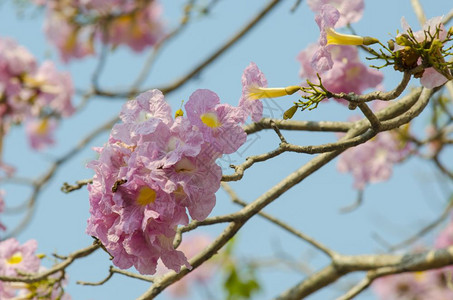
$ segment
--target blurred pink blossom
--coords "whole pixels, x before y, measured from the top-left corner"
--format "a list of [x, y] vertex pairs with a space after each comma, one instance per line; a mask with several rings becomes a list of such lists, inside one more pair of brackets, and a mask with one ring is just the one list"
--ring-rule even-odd
[[[38, 243], [34, 240], [30, 240], [21, 245], [16, 239], [12, 238], [0, 242], [0, 275], [12, 277], [19, 277], [25, 274], [32, 274], [42, 272], [47, 269], [39, 265], [42, 263], [35, 253]], [[58, 279], [62, 274], [56, 273], [41, 281], [30, 285], [22, 282], [0, 282], [0, 299], [6, 300], [25, 299], [35, 300], [44, 299], [55, 300], [59, 299], [66, 300], [71, 300], [70, 296], [62, 291], [62, 286], [66, 285], [66, 280], [55, 282], [51, 280], [53, 278]]]
[[161, 19], [162, 11], [160, 4], [156, 1], [142, 0], [138, 1], [122, 0], [109, 1], [95, 0], [73, 0], [63, 1], [52, 0], [42, 1], [38, 0], [35, 4], [47, 6], [47, 16], [44, 26], [44, 30], [49, 40], [58, 50], [61, 58], [64, 62], [95, 54], [96, 41], [115, 47], [122, 45], [127, 45], [134, 51], [139, 52], [157, 43], [162, 37], [164, 33], [163, 23]]
[[[375, 69], [369, 68], [360, 61], [357, 48], [353, 46], [343, 45], [333, 45], [329, 47], [333, 63], [332, 68], [323, 73], [321, 77], [323, 85], [329, 92], [338, 93], [348, 93], [352, 92], [358, 94], [362, 94], [367, 88], [375, 88], [383, 81], [383, 74], [379, 71]], [[317, 45], [311, 44], [304, 50], [300, 52], [297, 58], [301, 64], [300, 75], [304, 80], [308, 79], [311, 83], [319, 84], [319, 80], [315, 71], [310, 64], [310, 60], [317, 48]], [[339, 102], [348, 105], [347, 101], [335, 99]], [[307, 85], [305, 81], [303, 85]]]
[[317, 13], [321, 11], [323, 5], [328, 4], [336, 8], [340, 13], [340, 17], [338, 21], [335, 25], [335, 27], [343, 27], [351, 23], [355, 23], [361, 19], [363, 15], [364, 5], [364, 0], [307, 0], [307, 3], [311, 10]]
[[44, 119], [28, 119], [25, 124], [26, 132], [30, 146], [34, 149], [39, 150], [49, 145], [54, 144], [53, 133], [57, 125], [57, 121], [52, 118], [46, 118]]
[[[354, 178], [354, 189], [363, 190], [368, 183], [375, 183], [387, 180], [391, 177], [394, 164], [400, 162], [406, 157], [410, 150], [410, 145], [400, 140], [394, 132], [389, 131], [380, 132], [372, 139], [362, 144], [348, 149], [341, 154], [338, 161], [337, 166], [338, 171], [351, 173]], [[382, 101], [377, 101], [374, 107], [380, 108], [389, 104]]]

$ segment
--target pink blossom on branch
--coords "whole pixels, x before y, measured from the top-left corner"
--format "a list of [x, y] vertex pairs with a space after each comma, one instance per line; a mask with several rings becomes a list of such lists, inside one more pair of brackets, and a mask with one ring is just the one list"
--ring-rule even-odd
[[7, 276], [18, 276], [20, 272], [25, 273], [32, 273], [37, 271], [40, 265], [40, 260], [35, 254], [37, 247], [37, 242], [34, 240], [30, 240], [22, 245], [14, 238], [11, 238], [0, 242], [0, 274]]
[[246, 135], [241, 126], [245, 113], [239, 108], [220, 103], [218, 96], [210, 90], [197, 90], [190, 97], [185, 106], [187, 117], [178, 115], [174, 121], [169, 105], [165, 101], [162, 93], [157, 90], [151, 90], [124, 104], [120, 116], [122, 123], [114, 126], [107, 144], [96, 150], [100, 157], [87, 165], [95, 171], [93, 183], [88, 186], [90, 205], [90, 216], [88, 220], [87, 233], [98, 238], [113, 257], [113, 263], [120, 268], [128, 268], [134, 266], [142, 274], [154, 274], [159, 258], [166, 267], [178, 272], [182, 266], [190, 267], [186, 258], [182, 252], [173, 248], [173, 242], [178, 225], [187, 225], [189, 220], [187, 211], [193, 219], [203, 220], [209, 215], [216, 202], [215, 192], [219, 189], [222, 173], [220, 168], [215, 162], [222, 154], [235, 152], [245, 141]]
[[32, 80], [33, 84], [38, 85], [39, 92], [36, 96], [35, 101], [37, 107], [33, 113], [38, 113], [43, 107], [47, 107], [59, 115], [65, 117], [71, 116], [75, 110], [72, 104], [71, 100], [74, 93], [74, 89], [70, 73], [66, 72], [59, 72], [56, 68], [54, 63], [50, 61], [44, 61], [39, 67], [35, 73], [31, 74], [29, 80]]
[[203, 135], [205, 140], [220, 153], [230, 154], [235, 152], [245, 141], [247, 137], [240, 124], [243, 120], [243, 113], [241, 108], [234, 107], [228, 104], [220, 104], [220, 100], [216, 93], [209, 90], [199, 89], [192, 94], [185, 106], [188, 118], [193, 125], [197, 126]]
[[141, 52], [147, 47], [156, 44], [162, 36], [163, 32], [163, 25], [160, 19], [163, 10], [157, 1], [149, 1], [149, 4], [142, 8], [136, 9], [136, 12], [116, 18], [109, 24], [106, 35], [101, 30], [99, 33], [103, 42], [107, 44], [110, 44], [115, 47], [124, 44], [129, 46], [133, 50], [137, 52]]
[[50, 118], [45, 118], [43, 119], [28, 119], [25, 124], [26, 132], [30, 145], [34, 149], [39, 150], [49, 145], [54, 144], [53, 133], [57, 125], [56, 119]]
[[75, 58], [79, 59], [89, 55], [93, 55], [95, 53], [94, 44], [94, 26], [85, 26], [81, 28], [72, 23], [62, 14], [57, 13], [53, 10], [49, 9], [47, 15], [44, 25], [44, 31], [48, 40], [52, 44], [58, 49], [60, 57], [63, 62], [67, 62]]
[[39, 1], [37, 5], [45, 5], [47, 9], [47, 18], [45, 22], [44, 29], [50, 42], [56, 46], [59, 51], [61, 59], [65, 62], [75, 58], [80, 58], [94, 54], [96, 41], [115, 47], [122, 45], [127, 45], [134, 51], [139, 52], [155, 44], [162, 38], [164, 31], [161, 18], [162, 10], [160, 4], [156, 1], [143, 0], [139, 1], [120, 0], [110, 1], [81, 1], [73, 0], [65, 1], [49, 0], [45, 2]]
[[[375, 88], [383, 81], [383, 74], [377, 70], [366, 66], [360, 61], [357, 48], [353, 46], [337, 45], [331, 45], [330, 51], [333, 64], [332, 68], [322, 74], [322, 84], [329, 92], [338, 93], [348, 93], [352, 92], [358, 94], [362, 94], [367, 88]], [[310, 60], [317, 48], [317, 45], [311, 44], [304, 50], [300, 52], [297, 58], [301, 64], [300, 75], [304, 80], [307, 79], [312, 83], [319, 84], [319, 80], [315, 71], [310, 64]], [[341, 103], [347, 104], [347, 101], [335, 99]]]
[[[22, 89], [20, 78], [21, 74], [27, 74], [35, 72], [37, 68], [37, 62], [31, 53], [25, 48], [19, 45], [13, 40], [9, 38], [0, 38], [0, 94], [8, 98], [18, 97]], [[0, 104], [7, 107], [2, 108], [2, 115], [5, 115], [8, 111], [8, 107], [5, 103]]]
[[[391, 131], [379, 132], [377, 136], [363, 144], [348, 149], [340, 155], [337, 165], [337, 169], [341, 172], [350, 172], [354, 178], [354, 189], [363, 190], [368, 183], [375, 183], [384, 181], [389, 179], [392, 175], [393, 165], [402, 161], [410, 151], [410, 145], [399, 139], [396, 133]], [[389, 104], [383, 101], [378, 101], [374, 106], [376, 110], [383, 107]]]
[[252, 89], [258, 87], [267, 87], [267, 81], [264, 75], [255, 63], [251, 62], [245, 69], [242, 75], [242, 93], [241, 97], [239, 101], [239, 107], [241, 107], [245, 113], [246, 112], [244, 122], [248, 117], [250, 115], [253, 122], [258, 122], [262, 118], [263, 112], [263, 103], [258, 99], [253, 99], [249, 96]]
[[[41, 262], [35, 252], [37, 248], [37, 242], [34, 240], [30, 240], [21, 245], [16, 239], [12, 238], [0, 242], [0, 275], [11, 277], [20, 277], [26, 274], [34, 274], [46, 271], [44, 267], [40, 266]], [[28, 284], [19, 282], [0, 282], [0, 299], [6, 300], [25, 299], [35, 300], [44, 299], [55, 300], [59, 299], [64, 300], [69, 300], [72, 298], [62, 290], [62, 286], [66, 285], [66, 279], [60, 280], [61, 274], [56, 273], [38, 282]]]
[[[52, 133], [56, 125], [56, 118], [70, 116], [74, 111], [71, 101], [74, 91], [70, 74], [58, 71], [52, 62], [46, 60], [39, 67], [31, 54], [24, 48], [16, 44], [13, 40], [0, 38], [0, 94], [4, 100], [0, 105], [0, 110], [2, 134], [6, 133], [12, 124], [28, 123], [26, 130], [31, 146], [35, 149], [41, 149], [45, 146], [53, 143]], [[36, 123], [39, 118], [41, 123]]]
[[[5, 191], [1, 189], [0, 190], [0, 213], [2, 213], [4, 211], [5, 205], [4, 199]], [[6, 226], [2, 223], [0, 221], [0, 231], [4, 231], [6, 230]]]

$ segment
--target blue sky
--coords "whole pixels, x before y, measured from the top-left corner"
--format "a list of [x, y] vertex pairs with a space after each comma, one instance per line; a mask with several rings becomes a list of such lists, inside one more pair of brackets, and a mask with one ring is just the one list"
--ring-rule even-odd
[[[352, 176], [336, 172], [336, 161], [332, 162], [272, 203], [265, 211], [281, 219], [338, 251], [347, 254], [375, 253], [384, 250], [373, 238], [373, 233], [378, 233], [390, 242], [398, 242], [440, 214], [448, 195], [445, 187], [430, 164], [412, 159], [402, 165], [396, 167], [391, 181], [370, 186], [366, 191], [363, 206], [350, 214], [340, 214], [338, 210], [354, 201], [356, 193], [352, 188]], [[224, 102], [237, 105], [241, 92], [241, 75], [244, 68], [253, 60], [266, 75], [270, 86], [282, 86], [298, 84], [303, 80], [298, 77], [299, 65], [295, 58], [302, 49], [317, 39], [319, 32], [313, 19], [314, 15], [303, 2], [294, 14], [289, 11], [295, 1], [284, 1], [241, 41], [207, 68], [197, 77], [166, 98], [175, 110], [197, 88], [207, 88], [216, 92]], [[96, 157], [90, 147], [103, 145], [107, 138], [107, 133], [100, 136], [60, 169], [39, 197], [34, 218], [17, 239], [23, 242], [33, 237], [38, 240], [40, 252], [49, 254], [55, 251], [64, 254], [89, 245], [93, 239], [84, 233], [88, 216], [88, 194], [85, 189], [64, 195], [59, 189], [63, 183], [92, 177], [92, 171], [84, 167], [86, 163]], [[144, 86], [153, 87], [171, 82], [189, 70], [231, 36], [264, 5], [263, 1], [235, 1], [219, 1], [209, 16], [196, 18], [180, 36], [165, 47]], [[25, 139], [23, 128], [13, 128], [6, 138], [4, 160], [18, 167], [18, 175], [34, 178], [47, 170], [51, 158], [58, 157], [74, 147], [81, 138], [118, 113], [124, 99], [92, 98], [84, 110], [63, 123], [57, 134], [57, 145], [41, 154], [30, 151]], [[239, 235], [237, 253], [240, 258], [267, 258], [281, 253], [304, 262], [316, 269], [328, 263], [323, 256], [269, 222], [257, 217], [244, 226]], [[82, 287], [73, 283], [77, 280], [94, 281], [102, 279], [107, 273], [109, 263], [107, 255], [100, 252], [75, 263], [68, 270], [70, 277], [69, 293], [76, 299], [133, 299], [147, 290], [145, 284], [118, 275], [101, 287]], [[42, 31], [44, 13], [27, 7], [24, 17], [19, 17], [11, 1], [4, 1], [0, 6], [0, 37], [11, 36], [32, 52], [39, 60], [50, 59], [59, 60], [55, 50], [47, 43]], [[375, 37], [385, 41], [397, 33], [403, 15], [414, 28], [419, 28], [409, 1], [369, 1], [365, 2], [365, 15], [354, 27], [357, 33]], [[242, 181], [230, 184], [244, 201], [250, 202], [311, 158], [307, 155], [287, 154], [270, 162], [260, 163], [248, 170]], [[146, 56], [120, 47], [107, 59], [107, 67], [99, 80], [101, 85], [107, 89], [120, 89], [133, 82]], [[263, 268], [259, 278], [264, 290], [256, 299], [271, 298], [302, 279], [303, 275], [281, 268]], [[346, 120], [352, 113], [347, 108], [331, 101], [320, 106], [314, 111], [297, 112], [295, 120]], [[247, 150], [227, 158], [234, 163], [240, 163], [249, 155], [270, 151], [279, 144], [274, 132], [260, 132]], [[97, 59], [89, 58], [66, 65], [59, 63], [60, 68], [71, 72], [76, 88], [87, 89]], [[301, 145], [316, 144], [334, 140], [334, 136], [329, 133], [284, 132], [286, 139]], [[422, 3], [428, 18], [448, 13], [452, 8], [450, 0], [424, 1]], [[164, 14], [169, 28], [176, 25], [185, 1], [165, 1]], [[6, 203], [11, 206], [19, 205], [30, 194], [30, 190], [19, 186], [6, 185], [7, 192]], [[238, 210], [221, 190], [217, 194], [217, 204], [211, 216]], [[297, 99], [288, 97], [264, 112], [277, 117]], [[309, 299], [329, 299], [342, 294], [342, 285], [315, 294]], [[385, 88], [390, 89], [397, 84], [402, 75], [386, 69]], [[11, 227], [24, 215], [7, 215], [3, 220]], [[222, 230], [222, 225], [203, 229], [214, 236]], [[417, 127], [423, 129], [428, 121], [425, 115], [421, 115]], [[370, 292], [365, 292], [357, 299], [375, 299]], [[347, 285], [360, 277], [352, 274], [343, 283]], [[80, 102], [80, 97], [74, 97], [75, 104]], [[417, 79], [410, 84], [418, 84]]]

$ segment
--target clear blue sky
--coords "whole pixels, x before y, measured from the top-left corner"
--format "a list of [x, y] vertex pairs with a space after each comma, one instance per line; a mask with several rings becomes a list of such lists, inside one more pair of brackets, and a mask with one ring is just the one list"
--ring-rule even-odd
[[[352, 177], [336, 172], [336, 161], [329, 164], [271, 204], [266, 211], [342, 253], [349, 254], [373, 253], [383, 250], [371, 235], [376, 232], [391, 242], [398, 242], [438, 215], [447, 199], [441, 188], [432, 166], [412, 159], [403, 165], [396, 167], [391, 181], [370, 186], [365, 192], [365, 203], [357, 210], [348, 214], [340, 214], [338, 209], [354, 201], [356, 194], [352, 189]], [[166, 98], [175, 109], [197, 88], [208, 88], [218, 93], [222, 101], [236, 105], [241, 93], [240, 77], [244, 68], [253, 60], [266, 75], [270, 86], [294, 85], [302, 82], [298, 75], [299, 65], [295, 58], [299, 51], [317, 39], [319, 31], [306, 4], [302, 3], [295, 13], [289, 13], [294, 1], [284, 1], [241, 41], [193, 80]], [[60, 192], [61, 184], [91, 177], [93, 172], [85, 167], [86, 163], [96, 157], [90, 146], [101, 146], [108, 137], [104, 134], [91, 143], [89, 147], [63, 166], [39, 197], [35, 216], [28, 227], [18, 238], [22, 242], [34, 237], [38, 240], [40, 252], [65, 254], [90, 244], [93, 240], [84, 233], [88, 214], [88, 195], [85, 189], [67, 195]], [[171, 42], [162, 52], [145, 86], [156, 86], [167, 83], [183, 74], [233, 34], [262, 7], [264, 1], [237, 1], [221, 1], [209, 16], [195, 20], [179, 38]], [[57, 145], [43, 154], [31, 153], [25, 140], [23, 128], [14, 128], [6, 138], [5, 160], [18, 167], [18, 175], [35, 177], [47, 170], [49, 158], [58, 157], [70, 149], [89, 132], [118, 113], [124, 100], [93, 98], [85, 109], [64, 123], [57, 134]], [[296, 239], [259, 217], [245, 225], [239, 235], [238, 257], [268, 258], [281, 251], [318, 269], [327, 263], [322, 254], [318, 255], [302, 241]], [[133, 299], [145, 291], [147, 284], [117, 276], [101, 287], [82, 287], [75, 285], [75, 280], [94, 281], [102, 279], [107, 273], [109, 263], [107, 255], [100, 251], [95, 255], [79, 261], [69, 268], [70, 284], [67, 290], [76, 299]], [[27, 8], [24, 17], [18, 17], [12, 1], [1, 1], [0, 6], [0, 36], [10, 36], [26, 47], [41, 61], [45, 58], [58, 59], [55, 50], [47, 43], [42, 31], [43, 13]], [[377, 37], [384, 41], [395, 35], [403, 15], [417, 29], [418, 24], [408, 0], [376, 1], [367, 0], [363, 19], [353, 27], [359, 34]], [[287, 154], [272, 161], [258, 164], [247, 172], [243, 180], [232, 185], [244, 201], [250, 202], [309, 159], [308, 155]], [[108, 66], [99, 81], [104, 88], [121, 88], [133, 81], [145, 58], [120, 46], [107, 60]], [[264, 268], [259, 276], [264, 291], [255, 299], [271, 298], [302, 279], [302, 275], [280, 268]], [[339, 104], [333, 102], [320, 105], [316, 111], [297, 113], [295, 119], [308, 120], [345, 120], [352, 113]], [[70, 71], [77, 88], [86, 89], [97, 60], [90, 58], [59, 67]], [[260, 132], [256, 142], [245, 153], [230, 155], [233, 162], [240, 163], [249, 155], [271, 150], [279, 144], [274, 133]], [[332, 134], [311, 133], [284, 133], [288, 140], [299, 145], [317, 144], [335, 139]], [[453, 6], [450, 0], [424, 1], [422, 3], [428, 18], [448, 13]], [[174, 26], [179, 18], [184, 1], [165, 1], [164, 14], [169, 26]], [[6, 203], [11, 206], [19, 205], [31, 191], [8, 185]], [[211, 215], [223, 214], [238, 209], [221, 190], [217, 195], [217, 205]], [[330, 299], [340, 295], [343, 284], [316, 294], [309, 299]], [[396, 85], [401, 75], [390, 71], [386, 73], [385, 86], [389, 90]], [[288, 97], [278, 102], [284, 111], [297, 99]], [[3, 220], [12, 228], [19, 216], [6, 216]], [[343, 283], [347, 285], [361, 277], [352, 274]], [[372, 293], [366, 291], [357, 299], [374, 299]], [[204, 228], [213, 235], [219, 233], [222, 227]], [[422, 128], [428, 121], [422, 114], [418, 128]]]

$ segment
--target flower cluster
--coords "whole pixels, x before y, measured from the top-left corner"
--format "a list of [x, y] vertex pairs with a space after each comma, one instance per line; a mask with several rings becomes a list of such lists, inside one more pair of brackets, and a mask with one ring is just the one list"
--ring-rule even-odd
[[194, 220], [204, 220], [215, 206], [215, 192], [220, 188], [221, 170], [215, 160], [223, 155], [235, 152], [246, 140], [246, 135], [241, 126], [246, 116], [241, 108], [221, 103], [219, 97], [213, 91], [200, 89], [194, 92], [185, 105], [187, 117], [178, 112], [173, 120], [170, 107], [159, 90], [151, 90], [141, 94], [135, 99], [127, 102], [123, 107], [120, 116], [122, 123], [114, 125], [107, 144], [97, 150], [100, 157], [87, 165], [95, 171], [92, 185], [88, 186], [90, 202], [90, 217], [88, 221], [87, 233], [99, 239], [113, 258], [113, 263], [120, 268], [128, 268], [134, 266], [142, 274], [155, 274], [158, 258], [168, 268], [178, 272], [183, 265], [190, 267], [186, 258], [182, 252], [173, 248], [173, 242], [178, 225], [184, 225], [188, 223], [187, 211]]
[[37, 4], [47, 6], [47, 18], [45, 22], [44, 29], [49, 40], [58, 48], [62, 60], [66, 62], [73, 58], [80, 58], [95, 53], [95, 39], [114, 47], [125, 44], [135, 51], [141, 51], [146, 47], [154, 45], [163, 35], [163, 25], [160, 19], [161, 13], [161, 7], [157, 1], [149, 0], [132, 1], [128, 0], [101, 1], [91, 0], [80, 1], [76, 0], [67, 0], [63, 1], [51, 0], [44, 1], [40, 0], [34, 0]]
[[410, 70], [420, 65], [424, 67], [422, 71], [413, 75], [420, 78], [420, 82], [424, 87], [433, 88], [442, 85], [453, 78], [449, 70], [451, 64], [447, 63], [444, 56], [450, 53], [444, 53], [443, 47], [446, 42], [451, 41], [451, 34], [445, 30], [443, 23], [443, 17], [437, 17], [427, 20], [421, 31], [413, 32], [403, 16], [401, 21], [404, 32], [400, 34], [396, 37], [395, 58], [395, 69], [402, 71]]
[[0, 105], [1, 133], [4, 134], [12, 124], [19, 124], [23, 122], [26, 124], [26, 132], [31, 146], [35, 149], [40, 149], [45, 146], [53, 143], [52, 134], [60, 117], [66, 117], [71, 115], [74, 109], [71, 103], [71, 99], [74, 92], [72, 82], [69, 73], [59, 72], [51, 61], [46, 61], [38, 66], [36, 59], [24, 48], [9, 38], [0, 38]]
[[[403, 160], [408, 154], [410, 150], [410, 144], [400, 139], [397, 133], [390, 131], [379, 132], [377, 136], [367, 142], [348, 149], [340, 155], [337, 166], [337, 169], [341, 172], [351, 172], [354, 178], [354, 189], [363, 190], [368, 183], [375, 183], [388, 180], [392, 174], [393, 165]], [[375, 110], [379, 110], [386, 106], [388, 102], [380, 101], [376, 101], [374, 105]]]
[[[44, 267], [40, 266], [41, 262], [39, 257], [35, 253], [38, 243], [34, 240], [30, 240], [21, 245], [14, 237], [0, 242], [0, 275], [11, 277], [19, 277], [26, 275], [45, 271]], [[55, 273], [48, 278], [34, 283], [25, 283], [0, 281], [0, 298], [5, 300], [12, 299], [29, 299], [33, 300], [44, 299], [57, 300], [55, 299], [68, 300], [72, 299], [69, 295], [64, 293], [62, 286], [64, 283], [64, 274]]]

